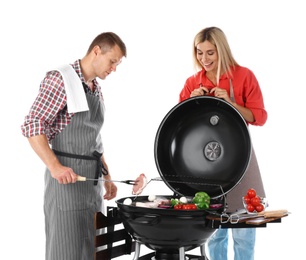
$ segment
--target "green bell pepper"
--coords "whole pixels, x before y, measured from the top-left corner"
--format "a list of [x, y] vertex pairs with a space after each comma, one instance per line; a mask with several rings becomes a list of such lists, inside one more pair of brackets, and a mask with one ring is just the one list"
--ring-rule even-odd
[[206, 192], [200, 191], [202, 192], [197, 192], [194, 197], [192, 201], [193, 201], [194, 205], [195, 203], [197, 207], [199, 209], [208, 209], [210, 204], [210, 197]]

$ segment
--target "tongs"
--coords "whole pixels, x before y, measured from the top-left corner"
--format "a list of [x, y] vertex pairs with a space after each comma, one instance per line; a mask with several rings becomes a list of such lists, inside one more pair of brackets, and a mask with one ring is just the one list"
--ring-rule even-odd
[[82, 176], [78, 176], [77, 179], [77, 181], [96, 181], [111, 182], [115, 182], [124, 183], [130, 185], [136, 185], [138, 181], [134, 180], [106, 180], [101, 178], [97, 179], [89, 178]]

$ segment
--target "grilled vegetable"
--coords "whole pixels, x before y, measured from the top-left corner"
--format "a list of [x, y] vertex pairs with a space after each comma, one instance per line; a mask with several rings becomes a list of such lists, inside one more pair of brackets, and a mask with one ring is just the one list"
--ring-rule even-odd
[[181, 203], [179, 201], [177, 198], [172, 198], [170, 201], [172, 206], [174, 206]]
[[197, 207], [199, 209], [208, 209], [210, 205], [210, 197], [206, 192], [200, 191], [202, 192], [197, 192], [194, 197], [192, 201], [193, 201], [194, 205], [195, 203]]
[[186, 197], [181, 197], [179, 200], [181, 203], [186, 204], [188, 201]]
[[197, 210], [197, 206], [194, 204], [190, 203], [188, 204], [183, 204], [182, 206], [182, 210]]

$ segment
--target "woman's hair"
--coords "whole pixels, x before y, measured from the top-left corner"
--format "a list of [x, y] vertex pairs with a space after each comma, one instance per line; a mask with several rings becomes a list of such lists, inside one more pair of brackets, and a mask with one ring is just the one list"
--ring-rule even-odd
[[226, 37], [222, 30], [216, 27], [208, 27], [203, 29], [195, 36], [193, 44], [193, 58], [195, 69], [198, 70], [202, 69], [203, 67], [197, 59], [197, 45], [205, 41], [208, 41], [215, 46], [217, 51], [218, 57], [218, 68], [216, 77], [217, 79], [217, 84], [218, 84], [221, 73], [227, 73], [232, 76], [231, 67], [238, 65], [231, 52], [231, 50]]
[[105, 53], [106, 52], [110, 49], [116, 45], [120, 48], [121, 51], [123, 56], [126, 57], [127, 55], [126, 45], [125, 44], [118, 35], [112, 32], [106, 32], [99, 34], [92, 42], [88, 49], [87, 54], [89, 54], [96, 45], [100, 46], [101, 50]]

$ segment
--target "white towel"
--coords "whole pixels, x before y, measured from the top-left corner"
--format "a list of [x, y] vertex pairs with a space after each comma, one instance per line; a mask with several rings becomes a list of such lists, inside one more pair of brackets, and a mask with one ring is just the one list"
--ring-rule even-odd
[[84, 91], [82, 83], [79, 77], [76, 72], [72, 67], [71, 65], [67, 64], [55, 69], [55, 70], [60, 72], [63, 78], [65, 90], [66, 92], [68, 113], [75, 113], [89, 110], [85, 92]]

